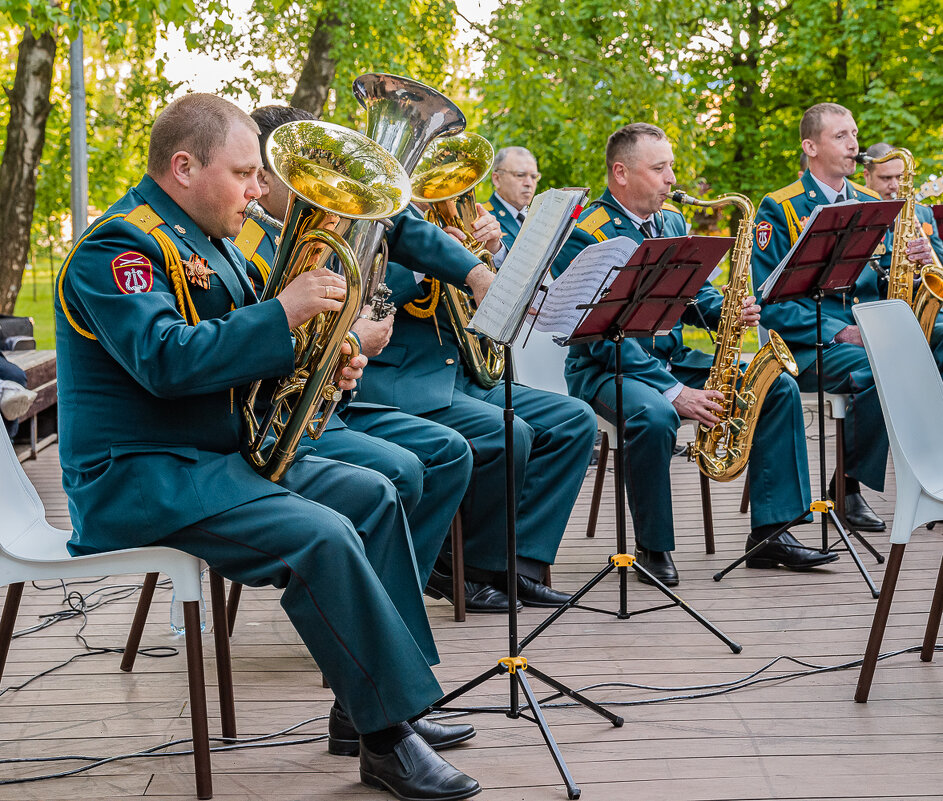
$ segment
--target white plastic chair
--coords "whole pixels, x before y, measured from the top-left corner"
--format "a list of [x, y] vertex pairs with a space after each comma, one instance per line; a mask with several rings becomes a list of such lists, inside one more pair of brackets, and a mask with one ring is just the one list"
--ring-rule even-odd
[[[557, 345], [551, 334], [535, 330], [529, 332], [525, 330], [512, 347], [512, 355], [515, 380], [532, 387], [567, 395], [568, 390], [564, 376], [567, 348]], [[616, 442], [617, 430], [614, 425], [597, 413], [597, 427], [602, 436], [586, 533], [586, 537], [591, 538], [595, 535], [602, 493], [611, 445]], [[711, 554], [715, 552], [711, 501], [709, 479], [700, 473], [700, 484], [706, 553]], [[693, 421], [683, 420], [682, 425], [693, 424]]]
[[[943, 382], [924, 335], [910, 307], [900, 299], [856, 305], [853, 310], [871, 365], [889, 437], [897, 485], [896, 503], [890, 539], [892, 546], [854, 698], [859, 702], [867, 701], [905, 549], [914, 529], [928, 522], [943, 518], [943, 432], [939, 424], [943, 411]], [[941, 562], [920, 657], [925, 662], [932, 660], [943, 612], [943, 566]]]
[[[200, 630], [201, 560], [181, 551], [164, 547], [143, 547], [78, 557], [71, 557], [66, 548], [71, 532], [55, 528], [46, 522], [43, 504], [21, 467], [8, 436], [0, 436], [0, 508], [3, 512], [0, 527], [0, 586], [8, 586], [0, 624], [0, 680], [2, 676], [14, 629], [15, 621], [25, 581], [85, 578], [98, 576], [147, 573], [156, 581], [157, 571], [169, 575], [177, 598], [183, 602], [186, 625], [186, 643], [195, 771], [198, 799], [212, 798], [212, 787], [205, 688]], [[216, 637], [223, 720], [227, 718], [226, 706], [232, 704], [232, 688], [227, 637]], [[231, 726], [224, 723], [224, 736], [235, 737], [235, 725], [233, 716]], [[229, 699], [223, 698], [223, 684], [228, 680]], [[140, 633], [138, 629], [137, 639], [129, 649], [136, 653]], [[221, 642], [226, 646], [225, 655], [220, 659]]]

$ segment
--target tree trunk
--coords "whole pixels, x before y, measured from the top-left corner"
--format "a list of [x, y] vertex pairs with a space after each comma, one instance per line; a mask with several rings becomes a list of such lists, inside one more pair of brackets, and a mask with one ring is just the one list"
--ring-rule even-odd
[[0, 313], [11, 314], [22, 282], [24, 269], [29, 255], [31, 229], [36, 193], [37, 171], [44, 145], [46, 121], [51, 108], [50, 95], [56, 46], [53, 34], [44, 33], [37, 40], [28, 26], [19, 45], [13, 89], [7, 93], [10, 109], [5, 148], [0, 166]]
[[330, 55], [334, 33], [340, 26], [340, 19], [332, 14], [319, 19], [309, 39], [307, 56], [291, 101], [291, 106], [309, 111], [319, 118], [323, 115], [325, 105], [328, 99], [329, 90], [335, 76], [336, 60]]

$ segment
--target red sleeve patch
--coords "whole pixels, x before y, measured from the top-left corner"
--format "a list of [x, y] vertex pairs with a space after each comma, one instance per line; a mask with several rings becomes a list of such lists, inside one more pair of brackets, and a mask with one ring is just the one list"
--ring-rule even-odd
[[137, 252], [128, 251], [114, 258], [111, 264], [114, 279], [119, 290], [125, 294], [132, 294], [151, 291], [153, 284], [153, 265], [149, 258]]
[[761, 250], [765, 250], [771, 241], [772, 229], [772, 224], [768, 221], [762, 221], [756, 225], [756, 243]]

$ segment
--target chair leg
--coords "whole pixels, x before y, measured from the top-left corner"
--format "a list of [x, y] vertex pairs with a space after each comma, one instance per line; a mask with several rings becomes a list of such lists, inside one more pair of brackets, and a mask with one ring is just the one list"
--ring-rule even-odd
[[740, 509], [739, 508], [740, 514], [746, 514], [749, 508], [749, 498], [750, 484], [749, 475], [747, 475], [745, 481], [741, 498]]
[[894, 544], [891, 549], [872, 623], [868, 642], [863, 660], [854, 700], [859, 703], [867, 702], [880, 649], [884, 634], [906, 544]]
[[711, 499], [710, 484], [710, 479], [699, 470], [700, 488], [705, 544], [705, 553], [709, 555], [715, 553], [715, 546]]
[[[844, 431], [844, 418], [839, 418], [835, 420], [836, 426], [836, 446], [835, 495], [836, 493], [835, 504], [836, 512], [839, 518], [847, 529], [847, 524], [845, 520], [845, 497], [846, 493], [845, 482], [844, 451], [845, 444]], [[825, 470], [824, 465], [821, 469]]]
[[187, 657], [191, 723], [193, 742], [195, 779], [198, 799], [212, 799], [212, 779], [210, 757], [205, 684], [201, 636], [200, 613], [200, 605], [198, 601], [188, 601], [184, 604], [184, 616]]
[[234, 696], [226, 598], [223, 577], [211, 570], [210, 575], [210, 586], [216, 660], [217, 677], [219, 694], [222, 736], [227, 739], [236, 739], [236, 724], [234, 704]]
[[456, 512], [450, 528], [452, 556], [453, 608], [454, 621], [459, 622], [464, 622], [466, 617], [464, 586], [465, 579], [464, 562], [464, 547], [462, 521], [460, 512]]
[[601, 439], [600, 451], [597, 463], [597, 467], [586, 533], [586, 537], [591, 538], [595, 536], [595, 532], [601, 500], [601, 498], [610, 449], [608, 434], [603, 431]]
[[159, 574], [155, 572], [146, 574], [142, 587], [134, 617], [131, 625], [120, 665], [120, 669], [125, 672], [132, 671], [134, 665]]
[[2, 679], [6, 660], [14, 631], [14, 627], [24, 587], [23, 581], [8, 585], [2, 615], [0, 619], [0, 679]]
[[227, 621], [227, 634], [231, 637], [233, 633], [235, 621], [243, 588], [243, 585], [237, 582], [231, 582], [228, 602], [226, 603]]
[[937, 580], [920, 657], [923, 662], [931, 662], [936, 644], [943, 615], [943, 560], [941, 564]]

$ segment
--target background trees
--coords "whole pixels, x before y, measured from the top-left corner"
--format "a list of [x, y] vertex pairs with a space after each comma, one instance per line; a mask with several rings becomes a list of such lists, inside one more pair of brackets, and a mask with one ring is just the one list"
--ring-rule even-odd
[[362, 113], [348, 90], [355, 75], [372, 69], [407, 74], [438, 87], [459, 102], [475, 126], [497, 146], [522, 143], [537, 153], [545, 185], [589, 185], [594, 194], [604, 187], [603, 147], [608, 133], [627, 121], [652, 120], [674, 138], [680, 185], [712, 194], [738, 190], [758, 201], [764, 192], [795, 179], [799, 148], [797, 129], [802, 109], [827, 99], [848, 105], [857, 116], [863, 145], [884, 139], [911, 148], [919, 160], [918, 185], [943, 167], [943, 7], [920, 0], [581, 0], [503, 0], [470, 47], [457, 44], [455, 20], [469, 0], [351, 0], [343, 5], [315, 0], [0, 0], [0, 76], [7, 99], [0, 108], [0, 136], [5, 152], [0, 168], [0, 312], [11, 310], [27, 259], [57, 262], [67, 241], [69, 180], [67, 43], [79, 23], [85, 32], [91, 206], [101, 211], [143, 171], [149, 124], [158, 108], [187, 87], [171, 85], [157, 56], [159, 37], [175, 25], [185, 32], [188, 47], [229, 63], [232, 73], [224, 88], [248, 108], [259, 102], [289, 102], [344, 125], [362, 125]]

